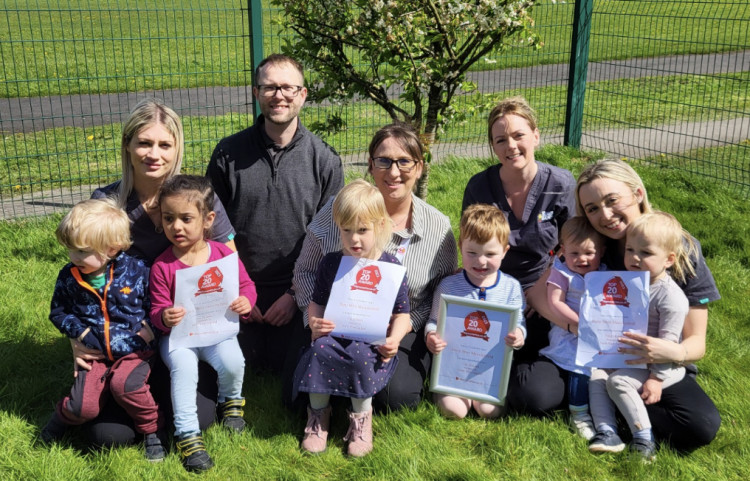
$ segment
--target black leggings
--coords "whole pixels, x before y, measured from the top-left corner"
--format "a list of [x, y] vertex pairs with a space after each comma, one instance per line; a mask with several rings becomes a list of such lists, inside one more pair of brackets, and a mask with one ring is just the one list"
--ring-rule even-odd
[[[100, 415], [95, 419], [83, 425], [83, 429], [88, 439], [94, 446], [105, 447], [133, 443], [139, 441], [141, 436], [135, 429], [132, 420], [123, 409], [110, 397]], [[197, 403], [199, 423], [201, 430], [205, 430], [214, 422], [215, 418], [218, 389], [216, 372], [206, 363], [202, 361], [199, 364], [199, 380], [197, 394]], [[152, 394], [159, 405], [160, 415], [160, 427], [172, 426], [172, 413], [169, 370], [157, 355], [149, 381]]]
[[[715, 405], [698, 384], [692, 374], [687, 374], [683, 380], [663, 390], [661, 402], [646, 406], [656, 440], [669, 444], [678, 451], [687, 452], [708, 444], [714, 439], [721, 423], [720, 415]], [[567, 372], [559, 368], [547, 358], [539, 357], [534, 360], [513, 363], [508, 393], [508, 401], [511, 408], [522, 413], [539, 416], [549, 415], [553, 410], [565, 408]]]

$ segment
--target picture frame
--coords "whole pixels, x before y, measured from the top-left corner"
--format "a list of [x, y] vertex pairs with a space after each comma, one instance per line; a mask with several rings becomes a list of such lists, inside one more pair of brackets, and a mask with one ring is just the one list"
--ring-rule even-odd
[[508, 386], [513, 353], [513, 348], [506, 346], [504, 339], [507, 334], [516, 328], [521, 315], [521, 306], [513, 307], [495, 303], [442, 294], [437, 324], [437, 334], [448, 343], [444, 350], [434, 356], [431, 373], [430, 388], [432, 392], [462, 397], [498, 405], [504, 405]]

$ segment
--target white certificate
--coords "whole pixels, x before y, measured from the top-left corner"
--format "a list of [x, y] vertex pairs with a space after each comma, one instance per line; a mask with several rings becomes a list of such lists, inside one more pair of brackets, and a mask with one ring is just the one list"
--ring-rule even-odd
[[185, 309], [186, 313], [179, 325], [173, 327], [168, 337], [170, 352], [177, 348], [210, 346], [236, 335], [239, 330], [239, 315], [229, 309], [229, 305], [239, 297], [239, 278], [238, 255], [234, 253], [222, 259], [198, 266], [177, 270], [175, 277], [175, 296], [174, 305]]
[[335, 322], [335, 328], [331, 335], [353, 340], [359, 340], [374, 344], [384, 344], [395, 301], [405, 275], [405, 268], [397, 264], [347, 256], [343, 256], [341, 260], [324, 314], [324, 318]]
[[621, 345], [617, 340], [627, 331], [646, 334], [648, 326], [649, 286], [649, 273], [632, 271], [598, 271], [585, 274], [585, 292], [582, 298], [579, 314], [579, 333], [576, 363], [581, 366], [604, 368], [646, 368], [645, 364], [635, 365], [626, 365], [625, 361], [637, 357], [616, 352]]
[[504, 406], [513, 354], [512, 348], [506, 346], [504, 339], [508, 333], [516, 328], [521, 312], [521, 308], [442, 294], [438, 319], [437, 332], [447, 344], [444, 350], [434, 356], [430, 382], [430, 391], [459, 396]]

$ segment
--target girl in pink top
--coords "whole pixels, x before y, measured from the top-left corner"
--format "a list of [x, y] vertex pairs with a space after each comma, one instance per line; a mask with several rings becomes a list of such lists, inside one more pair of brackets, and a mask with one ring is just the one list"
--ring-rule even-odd
[[[233, 251], [225, 245], [207, 239], [215, 214], [213, 207], [214, 193], [207, 178], [194, 176], [178, 175], [166, 181], [160, 190], [159, 201], [164, 231], [172, 246], [155, 260], [150, 273], [150, 288], [152, 303], [150, 315], [153, 325], [167, 334], [184, 319], [186, 309], [174, 306], [175, 276], [177, 270], [205, 264], [231, 255]], [[218, 373], [218, 400], [222, 423], [227, 427], [238, 432], [244, 430], [242, 386], [244, 374], [244, 358], [236, 336], [210, 346], [190, 348], [180, 347], [169, 351], [169, 340], [165, 335], [160, 344], [161, 356], [170, 371], [172, 400], [174, 415], [175, 435], [183, 464], [188, 471], [204, 471], [214, 466], [202, 440], [197, 414], [196, 397], [199, 359], [208, 362]], [[239, 259], [240, 295], [228, 307], [246, 320], [249, 316], [257, 297], [254, 283], [249, 277], [242, 263]]]

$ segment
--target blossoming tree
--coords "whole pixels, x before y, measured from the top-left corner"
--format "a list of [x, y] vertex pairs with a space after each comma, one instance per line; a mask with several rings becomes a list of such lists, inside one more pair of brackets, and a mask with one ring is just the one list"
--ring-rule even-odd
[[[314, 98], [331, 100], [370, 99], [383, 108], [393, 120], [399, 120], [412, 124], [420, 133], [428, 149], [438, 129], [449, 121], [456, 113], [452, 103], [457, 91], [472, 88], [464, 83], [466, 71], [490, 52], [505, 48], [511, 41], [535, 44], [537, 39], [528, 30], [534, 23], [528, 12], [535, 0], [271, 0], [283, 9], [280, 22], [297, 34], [283, 46], [284, 52], [312, 68], [317, 74]], [[425, 170], [418, 194], [422, 198], [426, 197], [429, 163]], [[389, 96], [389, 89], [400, 93]]]

